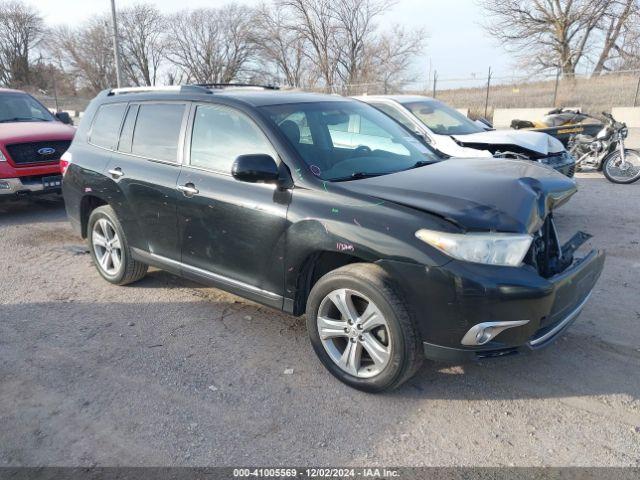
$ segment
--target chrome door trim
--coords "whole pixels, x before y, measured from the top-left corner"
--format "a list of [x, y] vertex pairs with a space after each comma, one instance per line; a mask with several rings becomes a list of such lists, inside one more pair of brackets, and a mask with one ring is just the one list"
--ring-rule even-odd
[[206, 270], [183, 263], [163, 256], [148, 252], [138, 248], [132, 247], [133, 253], [143, 260], [147, 260], [157, 264], [165, 264], [174, 268], [204, 277], [213, 281], [233, 287], [240, 288], [273, 300], [282, 300], [282, 296], [277, 294], [231, 278]]

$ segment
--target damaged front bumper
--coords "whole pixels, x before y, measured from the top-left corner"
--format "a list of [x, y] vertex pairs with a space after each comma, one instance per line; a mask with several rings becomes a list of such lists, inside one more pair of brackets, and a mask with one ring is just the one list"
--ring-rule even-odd
[[[552, 343], [575, 320], [586, 303], [603, 269], [605, 258], [605, 252], [594, 250], [582, 258], [575, 260], [561, 272], [545, 279], [534, 267], [527, 265], [517, 268], [476, 264], [454, 260], [440, 267], [426, 267], [385, 261], [383, 267], [387, 268], [401, 283], [418, 324], [422, 336], [425, 356], [430, 359], [451, 362], [461, 362], [487, 357], [501, 356], [514, 353], [522, 349], [537, 349]], [[514, 324], [518, 326], [502, 330], [481, 346], [465, 345], [462, 340], [474, 327], [484, 323]], [[575, 236], [561, 248], [565, 254], [573, 256], [573, 251], [580, 245]], [[581, 239], [586, 240], [586, 234], [579, 234]]]

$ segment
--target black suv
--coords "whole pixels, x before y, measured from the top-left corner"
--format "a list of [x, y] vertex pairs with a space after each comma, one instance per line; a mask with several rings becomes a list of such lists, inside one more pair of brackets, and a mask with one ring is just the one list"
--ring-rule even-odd
[[577, 260], [573, 252], [590, 236], [580, 232], [562, 246], [553, 223], [553, 211], [576, 192], [576, 182], [547, 167], [526, 161], [495, 159], [452, 159], [445, 162], [386, 115], [361, 102], [334, 96], [235, 88], [184, 86], [153, 89], [119, 89], [102, 92], [90, 105], [69, 150], [63, 189], [68, 214], [77, 231], [87, 240], [100, 276], [120, 286], [141, 279], [150, 265], [215, 286], [294, 315], [306, 314], [309, 337], [319, 358], [332, 374], [352, 387], [378, 392], [398, 386], [416, 371], [424, 358], [454, 361], [510, 354], [522, 348], [534, 349], [550, 343], [580, 313], [604, 266], [604, 252], [594, 251]]

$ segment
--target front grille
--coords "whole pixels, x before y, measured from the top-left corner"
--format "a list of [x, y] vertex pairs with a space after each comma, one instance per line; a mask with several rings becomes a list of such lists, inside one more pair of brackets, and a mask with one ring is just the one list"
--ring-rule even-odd
[[566, 174], [569, 178], [573, 178], [575, 174], [575, 169], [576, 169], [575, 165], [573, 165], [569, 167], [569, 169]]
[[69, 148], [71, 141], [66, 140], [64, 141], [47, 141], [7, 145], [6, 148], [13, 162], [17, 165], [35, 164], [44, 163], [49, 163], [58, 161], [64, 152]]

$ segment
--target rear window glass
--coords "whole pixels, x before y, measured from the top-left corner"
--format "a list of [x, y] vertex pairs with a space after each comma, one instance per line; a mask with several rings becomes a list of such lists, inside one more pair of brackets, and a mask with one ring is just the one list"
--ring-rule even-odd
[[153, 159], [172, 162], [177, 162], [178, 144], [185, 104], [140, 104], [136, 122], [131, 151], [134, 154]]
[[101, 106], [96, 114], [91, 131], [90, 142], [97, 146], [110, 149], [114, 149], [116, 145], [119, 135], [121, 122], [126, 108], [126, 104], [111, 104]]

